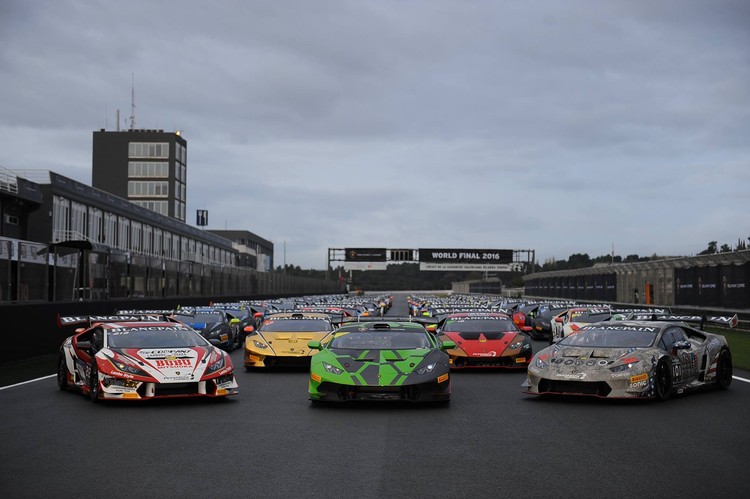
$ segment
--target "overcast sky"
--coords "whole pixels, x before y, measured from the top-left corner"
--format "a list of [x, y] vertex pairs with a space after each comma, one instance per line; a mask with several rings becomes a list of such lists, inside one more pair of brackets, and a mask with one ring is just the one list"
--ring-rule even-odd
[[209, 210], [209, 229], [248, 230], [275, 243], [275, 262], [324, 269], [329, 247], [534, 249], [539, 263], [577, 253], [629, 255], [692, 255], [706, 248], [710, 240], [733, 246], [750, 235], [750, 4], [747, 0], [603, 1], [360, 0], [114, 1], [0, 0], [0, 165], [10, 170], [47, 169], [91, 185], [92, 132], [117, 129], [116, 111], [120, 109], [121, 129], [128, 128], [134, 74], [136, 128], [181, 129], [188, 144], [188, 222], [195, 223], [195, 209]]

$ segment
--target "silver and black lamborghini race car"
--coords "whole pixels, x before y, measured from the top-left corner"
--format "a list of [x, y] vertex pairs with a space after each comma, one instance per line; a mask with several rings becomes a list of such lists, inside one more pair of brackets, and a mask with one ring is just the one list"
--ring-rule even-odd
[[[522, 384], [522, 392], [535, 395], [582, 395], [606, 398], [654, 398], [664, 400], [675, 394], [706, 387], [728, 388], [732, 381], [732, 356], [725, 337], [689, 326], [687, 322], [700, 321], [701, 317], [651, 316], [637, 318], [645, 320], [608, 321], [585, 325], [572, 334], [537, 353], [529, 364], [527, 380]], [[710, 317], [709, 321], [731, 326], [736, 325], [737, 317]]]

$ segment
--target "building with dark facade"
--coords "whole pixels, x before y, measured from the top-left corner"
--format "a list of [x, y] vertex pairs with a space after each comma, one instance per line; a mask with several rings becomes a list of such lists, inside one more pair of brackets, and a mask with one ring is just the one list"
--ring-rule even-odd
[[0, 235], [17, 239], [27, 239], [29, 231], [29, 213], [40, 208], [42, 201], [42, 193], [40, 188], [37, 184], [22, 178], [18, 178], [15, 173], [0, 167]]
[[274, 259], [273, 261], [274, 248], [273, 243], [249, 231], [237, 230], [209, 230], [207, 231], [232, 241], [232, 245], [237, 252], [237, 266], [254, 268], [260, 271], [272, 271], [274, 267]]
[[122, 131], [107, 131], [103, 129], [93, 132], [92, 179], [92, 186], [160, 214], [185, 222], [186, 218], [187, 169], [187, 141], [177, 132], [166, 132], [162, 130], [133, 129]]

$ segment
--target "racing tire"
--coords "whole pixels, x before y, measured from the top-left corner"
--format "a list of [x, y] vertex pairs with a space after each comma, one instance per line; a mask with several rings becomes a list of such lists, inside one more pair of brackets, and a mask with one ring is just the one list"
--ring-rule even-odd
[[728, 389], [732, 382], [733, 370], [732, 359], [730, 351], [724, 348], [719, 354], [717, 360], [716, 375], [715, 386], [720, 389]]
[[100, 399], [100, 395], [101, 391], [99, 382], [98, 377], [98, 368], [95, 359], [91, 368], [89, 378], [89, 395], [90, 399], [94, 402], [98, 402]]
[[63, 391], [67, 390], [68, 386], [68, 382], [67, 375], [68, 375], [66, 362], [63, 354], [60, 354], [58, 360], [57, 378], [57, 382], [59, 390]]
[[671, 395], [673, 383], [672, 379], [671, 366], [667, 361], [662, 359], [658, 363], [655, 369], [654, 382], [654, 390], [656, 398], [661, 401], [667, 400]]

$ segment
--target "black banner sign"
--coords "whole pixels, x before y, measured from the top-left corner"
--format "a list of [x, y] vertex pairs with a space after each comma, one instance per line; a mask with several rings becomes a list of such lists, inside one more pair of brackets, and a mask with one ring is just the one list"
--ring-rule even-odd
[[452, 263], [475, 264], [508, 264], [513, 262], [513, 250], [466, 249], [418, 249], [420, 263]]
[[386, 261], [386, 248], [345, 248], [345, 261], [352, 262], [377, 262]]

